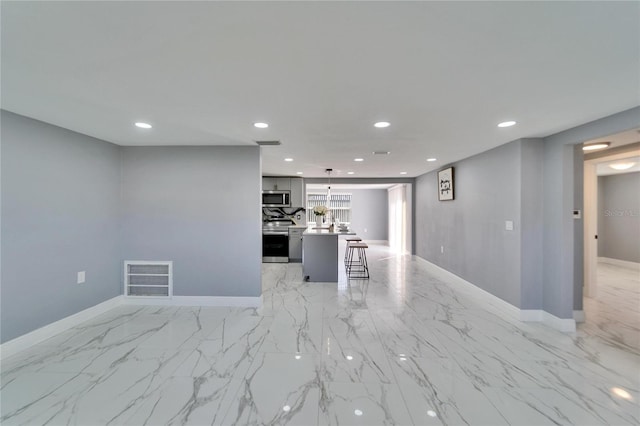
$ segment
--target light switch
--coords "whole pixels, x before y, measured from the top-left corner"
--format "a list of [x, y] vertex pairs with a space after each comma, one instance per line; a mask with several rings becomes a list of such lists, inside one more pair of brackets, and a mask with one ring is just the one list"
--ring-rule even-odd
[[505, 222], [505, 230], [509, 231], [513, 231], [514, 227], [513, 221], [508, 220], [506, 221]]
[[86, 271], [81, 271], [77, 273], [77, 283], [80, 284], [85, 283], [86, 279]]

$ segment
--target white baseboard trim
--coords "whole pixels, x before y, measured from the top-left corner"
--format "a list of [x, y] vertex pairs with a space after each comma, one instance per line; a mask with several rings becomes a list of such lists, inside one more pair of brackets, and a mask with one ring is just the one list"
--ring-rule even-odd
[[58, 334], [68, 330], [86, 321], [104, 313], [120, 305], [125, 297], [121, 296], [117, 296], [94, 306], [54, 322], [4, 343], [0, 347], [0, 359], [7, 358], [46, 340]]
[[520, 319], [524, 322], [541, 322], [553, 328], [562, 332], [576, 332], [576, 318], [577, 312], [583, 312], [581, 311], [574, 311], [574, 318], [570, 319], [563, 319], [555, 316], [543, 310], [520, 310]]
[[121, 305], [149, 305], [172, 306], [198, 306], [221, 307], [254, 307], [258, 308], [262, 306], [262, 297], [222, 297], [200, 296], [174, 296], [170, 299], [152, 298], [147, 299], [127, 297], [120, 295], [94, 306], [64, 318], [6, 342], [0, 345], [0, 360], [10, 357], [50, 338]]
[[598, 257], [598, 261], [601, 262], [624, 267], [640, 271], [640, 263], [610, 258], [604, 257]]
[[586, 319], [584, 310], [574, 310], [573, 313], [574, 319], [576, 323], [581, 323], [585, 322], [585, 318]]
[[576, 321], [574, 318], [566, 319], [559, 318], [543, 310], [522, 310], [456, 275], [449, 271], [418, 256], [414, 255], [414, 258], [426, 263], [431, 271], [444, 277], [449, 281], [459, 286], [462, 291], [472, 293], [489, 304], [514, 318], [524, 322], [541, 322], [561, 332], [576, 332]]
[[485, 302], [498, 309], [499, 309], [513, 318], [520, 319], [520, 309], [466, 280], [445, 269], [422, 258], [414, 255], [414, 258], [426, 263], [431, 271], [437, 275], [439, 275], [458, 286], [460, 291], [471, 293]]
[[363, 237], [363, 241], [370, 244], [385, 245], [389, 246], [388, 245], [388, 240], [372, 240], [364, 239]]
[[543, 323], [549, 326], [562, 332], [576, 332], [576, 322], [574, 318], [566, 319], [559, 318], [543, 310]]
[[146, 305], [169, 306], [197, 306], [220, 307], [262, 307], [262, 297], [241, 297], [195, 296], [174, 296], [170, 298], [146, 298], [124, 297], [123, 303], [129, 305]]
[[544, 317], [543, 316], [543, 312], [545, 311], [539, 310], [520, 310], [520, 320], [524, 322], [543, 322]]

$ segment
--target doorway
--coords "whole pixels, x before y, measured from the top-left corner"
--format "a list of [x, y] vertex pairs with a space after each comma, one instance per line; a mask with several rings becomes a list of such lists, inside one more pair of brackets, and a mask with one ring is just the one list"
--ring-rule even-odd
[[587, 143], [608, 142], [610, 146], [600, 151], [585, 154], [584, 171], [584, 290], [583, 294], [584, 326], [611, 345], [640, 354], [640, 313], [637, 308], [640, 304], [640, 221], [640, 165], [640, 146], [638, 130], [634, 130]]
[[411, 184], [399, 184], [388, 189], [388, 210], [389, 224], [388, 228], [389, 242], [389, 246], [392, 252], [399, 254], [410, 254], [412, 250], [411, 231], [411, 212], [412, 208], [411, 189]]
[[[331, 213], [331, 219], [339, 219], [341, 223], [347, 223], [350, 229], [364, 240], [373, 243], [387, 245], [393, 248], [394, 252], [403, 254], [412, 252], [412, 183], [397, 184], [393, 183], [384, 183], [382, 179], [375, 183], [344, 183], [340, 181], [331, 184], [331, 194], [332, 204], [338, 199], [338, 203]], [[314, 204], [319, 200], [322, 205], [327, 204], [326, 197], [328, 184], [312, 182], [305, 185], [306, 192], [308, 221], [312, 221], [311, 211]]]

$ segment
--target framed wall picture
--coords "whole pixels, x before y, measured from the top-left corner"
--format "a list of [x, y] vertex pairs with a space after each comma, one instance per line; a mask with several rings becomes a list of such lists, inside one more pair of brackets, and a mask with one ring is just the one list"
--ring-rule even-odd
[[454, 170], [452, 166], [448, 168], [438, 172], [438, 199], [441, 201], [454, 200]]

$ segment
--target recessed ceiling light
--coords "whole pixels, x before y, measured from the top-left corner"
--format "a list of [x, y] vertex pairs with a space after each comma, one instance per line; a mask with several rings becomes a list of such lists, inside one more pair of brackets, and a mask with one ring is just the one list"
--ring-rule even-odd
[[437, 415], [437, 413], [436, 412], [432, 410], [428, 410], [427, 413], [428, 416], [432, 417], [436, 417]]
[[357, 162], [362, 162], [365, 160], [362, 158], [354, 158], [354, 161]]
[[347, 355], [346, 358], [348, 360], [353, 360], [353, 356], [349, 355]]
[[385, 121], [382, 121], [374, 123], [374, 127], [379, 128], [385, 128], [390, 126], [390, 123]]
[[406, 175], [408, 173], [405, 171], [399, 173], [402, 175]]
[[292, 162], [293, 160], [293, 158], [285, 158], [284, 161], [288, 162]]
[[505, 127], [510, 127], [516, 124], [516, 122], [514, 121], [506, 121], [498, 124], [498, 127], [504, 128]]
[[350, 171], [346, 173], [349, 175], [352, 175], [356, 172]]
[[603, 149], [608, 148], [611, 144], [611, 142], [597, 142], [595, 143], [584, 144], [582, 150], [584, 151], [590, 151]]
[[358, 409], [356, 409], [355, 411], [354, 409], [354, 414], [357, 416], [361, 416], [363, 415], [363, 411], [362, 411]]
[[152, 127], [152, 125], [144, 122], [136, 122], [135, 125], [137, 127], [145, 129], [151, 129]]
[[438, 160], [435, 158], [429, 158], [425, 161], [430, 162], [434, 162]]
[[255, 124], [254, 122], [254, 127], [259, 128], [267, 128], [269, 127], [268, 123], [260, 122], [256, 122]]
[[291, 408], [289, 405], [285, 405], [283, 408], [283, 411], [288, 412], [292, 409]]
[[301, 175], [304, 173], [301, 171], [296, 172], [297, 175]]
[[610, 164], [609, 167], [614, 169], [617, 170], [625, 170], [630, 168], [634, 166], [635, 164], [635, 162], [628, 162], [626, 163], [620, 163]]

